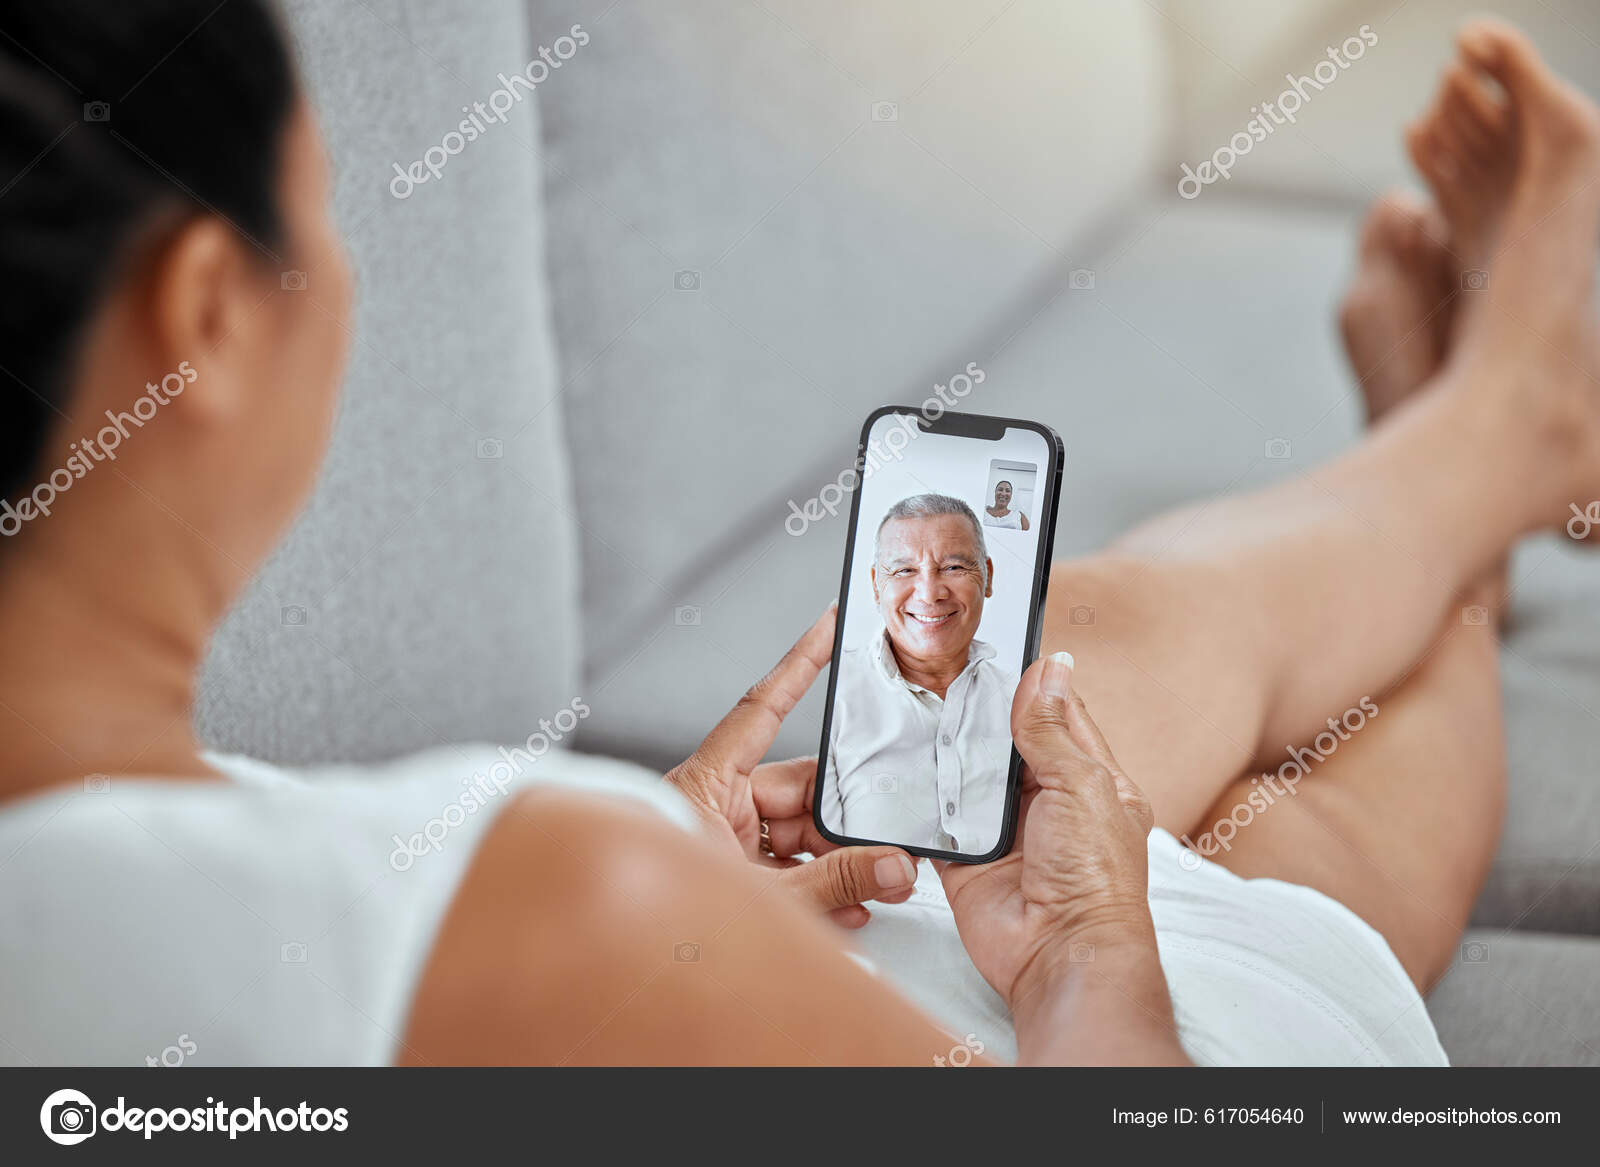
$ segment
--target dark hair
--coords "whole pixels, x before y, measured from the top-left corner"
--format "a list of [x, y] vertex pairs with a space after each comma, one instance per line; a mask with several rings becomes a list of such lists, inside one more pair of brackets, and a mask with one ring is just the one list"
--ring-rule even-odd
[[136, 236], [160, 216], [211, 213], [226, 219], [267, 256], [282, 237], [276, 195], [282, 132], [294, 105], [297, 84], [276, 8], [267, 0], [9, 0], [0, 16], [0, 352], [0, 498], [9, 498], [26, 483], [73, 375], [76, 341], [118, 273]]

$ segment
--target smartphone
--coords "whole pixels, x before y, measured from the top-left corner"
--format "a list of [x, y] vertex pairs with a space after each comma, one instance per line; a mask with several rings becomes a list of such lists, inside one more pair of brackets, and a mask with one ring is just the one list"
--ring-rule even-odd
[[1022, 763], [1010, 733], [1011, 705], [1021, 672], [1037, 657], [1064, 458], [1061, 438], [1038, 422], [887, 405], [868, 416], [860, 438], [812, 813], [822, 837], [841, 845], [891, 844], [917, 855], [969, 863], [986, 863], [1008, 853], [1015, 835]]

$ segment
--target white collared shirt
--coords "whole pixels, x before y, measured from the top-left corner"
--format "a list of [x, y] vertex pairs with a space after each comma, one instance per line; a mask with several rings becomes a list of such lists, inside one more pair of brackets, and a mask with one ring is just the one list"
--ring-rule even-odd
[[1010, 714], [1019, 677], [994, 663], [995, 648], [975, 639], [969, 647], [968, 663], [941, 697], [903, 677], [885, 631], [841, 654], [823, 796], [822, 820], [832, 831], [852, 838], [984, 855], [997, 845], [1005, 808], [1011, 751]]

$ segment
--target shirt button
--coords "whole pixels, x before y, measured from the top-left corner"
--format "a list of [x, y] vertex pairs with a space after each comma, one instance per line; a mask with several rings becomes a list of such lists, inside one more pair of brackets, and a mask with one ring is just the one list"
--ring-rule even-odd
[[955, 811], [955, 805], [953, 801], [948, 801], [945, 805], [945, 811], [947, 815], [954, 815]]
[[946, 734], [941, 739], [942, 745], [948, 746], [952, 744], [952, 739], [950, 735]]

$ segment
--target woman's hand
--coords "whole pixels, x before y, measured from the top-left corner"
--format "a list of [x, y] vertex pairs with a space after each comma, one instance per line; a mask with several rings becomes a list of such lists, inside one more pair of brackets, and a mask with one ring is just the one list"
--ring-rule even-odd
[[1060, 979], [1070, 966], [1147, 945], [1154, 954], [1154, 935], [1147, 903], [1147, 838], [1154, 821], [1147, 801], [1121, 769], [1079, 698], [1070, 693], [1071, 657], [1060, 652], [1035, 663], [1023, 677], [1013, 704], [1012, 732], [1025, 763], [1018, 843], [1009, 855], [987, 866], [945, 864], [942, 876], [962, 939], [977, 968], [1016, 1014], [1029, 998]]
[[[753, 686], [691, 756], [665, 777], [691, 800], [713, 835], [748, 860], [769, 867], [783, 887], [825, 911], [845, 927], [860, 927], [871, 917], [863, 901], [902, 902], [913, 892], [916, 865], [909, 855], [894, 847], [838, 847], [819, 836], [811, 814], [817, 763], [815, 756], [760, 765], [784, 718], [802, 698], [831, 657], [837, 606], [832, 605], [766, 677]], [[762, 850], [761, 822], [768, 823], [770, 855]], [[809, 862], [794, 858], [801, 852], [817, 856]]]

